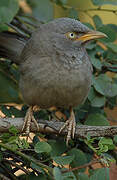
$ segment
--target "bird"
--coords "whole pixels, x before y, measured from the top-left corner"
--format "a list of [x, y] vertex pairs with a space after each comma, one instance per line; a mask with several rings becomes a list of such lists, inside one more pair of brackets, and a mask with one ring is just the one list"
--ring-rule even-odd
[[75, 132], [76, 123], [73, 108], [80, 105], [84, 103], [88, 95], [92, 82], [92, 72], [93, 70], [91, 62], [86, 50], [86, 44], [89, 42], [98, 38], [102, 38], [106, 37], [106, 34], [91, 29], [77, 20], [65, 17], [67, 18], [58, 18], [51, 21], [47, 23], [41, 25], [32, 33], [30, 38], [26, 39], [20, 37], [17, 33], [11, 32], [0, 32], [0, 57], [6, 57], [10, 59], [15, 63], [19, 65], [20, 77], [19, 84], [19, 88], [22, 95], [24, 101], [29, 107], [25, 117], [24, 123], [22, 131], [26, 130], [27, 135], [30, 131], [30, 125], [32, 120], [39, 130], [39, 127], [35, 119], [33, 114], [33, 110], [37, 107], [40, 109], [48, 109], [52, 107], [59, 108], [68, 109], [70, 113], [70, 117], [66, 121], [60, 129], [60, 134], [67, 127], [67, 132], [66, 143], [68, 144], [70, 139], [74, 138]]

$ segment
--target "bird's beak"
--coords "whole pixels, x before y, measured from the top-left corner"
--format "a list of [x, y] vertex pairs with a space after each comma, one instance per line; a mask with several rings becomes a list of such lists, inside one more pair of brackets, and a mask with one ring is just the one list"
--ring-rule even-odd
[[85, 42], [91, 40], [98, 39], [99, 38], [103, 38], [107, 37], [107, 35], [101, 32], [97, 31], [89, 31], [89, 32], [79, 37], [77, 40], [81, 40], [79, 41]]

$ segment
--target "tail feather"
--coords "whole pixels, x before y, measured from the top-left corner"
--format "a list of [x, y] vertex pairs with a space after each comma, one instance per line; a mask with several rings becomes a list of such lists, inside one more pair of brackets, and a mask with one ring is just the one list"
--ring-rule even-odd
[[19, 58], [24, 47], [26, 43], [26, 41], [27, 40], [23, 39], [15, 33], [9, 32], [1, 32], [0, 35], [0, 57], [7, 58], [13, 61], [14, 63], [19, 64], [20, 62]]

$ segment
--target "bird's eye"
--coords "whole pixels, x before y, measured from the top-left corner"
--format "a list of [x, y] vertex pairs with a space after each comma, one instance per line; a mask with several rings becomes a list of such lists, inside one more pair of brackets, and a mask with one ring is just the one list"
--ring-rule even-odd
[[70, 39], [74, 39], [72, 40], [76, 39], [76, 33], [74, 32], [69, 32], [68, 34], [67, 32], [67, 37]]

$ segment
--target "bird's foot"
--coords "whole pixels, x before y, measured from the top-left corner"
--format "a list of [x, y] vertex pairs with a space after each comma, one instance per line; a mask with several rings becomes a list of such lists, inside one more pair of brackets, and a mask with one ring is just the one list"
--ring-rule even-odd
[[70, 117], [69, 118], [60, 129], [59, 132], [60, 134], [63, 130], [63, 129], [67, 128], [68, 130], [66, 141], [67, 146], [69, 141], [72, 137], [73, 139], [75, 134], [75, 129], [76, 125], [75, 116], [73, 110], [71, 109], [70, 113]]
[[28, 135], [29, 135], [30, 131], [31, 121], [34, 122], [34, 123], [38, 131], [39, 129], [39, 127], [37, 122], [35, 118], [34, 119], [33, 110], [35, 110], [35, 105], [34, 107], [32, 106], [30, 107], [29, 108], [26, 113], [25, 120], [24, 118], [24, 123], [22, 128], [22, 132], [25, 131], [25, 134]]

